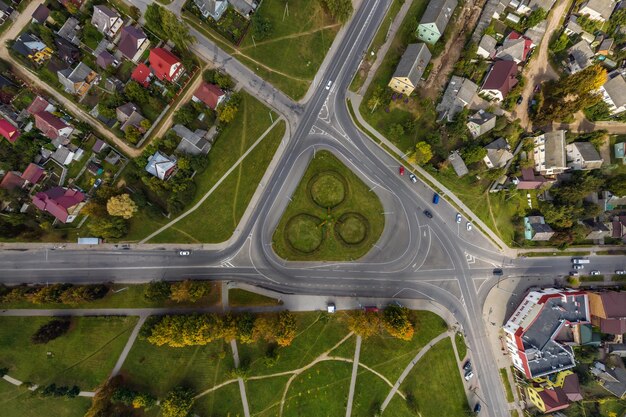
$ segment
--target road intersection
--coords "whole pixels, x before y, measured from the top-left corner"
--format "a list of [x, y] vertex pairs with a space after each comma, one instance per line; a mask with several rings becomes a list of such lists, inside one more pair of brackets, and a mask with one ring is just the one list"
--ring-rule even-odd
[[[194, 52], [222, 67], [252, 93], [268, 104], [288, 121], [292, 134], [260, 198], [246, 222], [239, 227], [241, 233], [230, 245], [213, 250], [195, 250], [191, 256], [181, 257], [174, 251], [154, 245], [134, 247], [130, 250], [69, 250], [61, 249], [5, 250], [0, 252], [0, 275], [5, 283], [54, 282], [145, 282], [156, 279], [177, 280], [182, 278], [231, 280], [248, 283], [286, 293], [431, 300], [443, 306], [455, 317], [465, 334], [476, 371], [485, 416], [509, 416], [508, 406], [485, 329], [482, 308], [489, 290], [498, 283], [492, 268], [503, 268], [506, 276], [564, 275], [570, 271], [569, 258], [512, 258], [492, 245], [490, 240], [477, 231], [468, 231], [454, 221], [457, 209], [443, 200], [436, 206], [431, 204], [432, 190], [423, 183], [412, 184], [404, 177], [397, 176], [398, 162], [356, 128], [346, 106], [346, 92], [365, 51], [385, 15], [389, 3], [382, 0], [364, 0], [346, 28], [340, 43], [317, 78], [319, 82], [307, 102], [300, 104], [294, 102], [197, 32]], [[278, 258], [272, 250], [272, 235], [309, 162], [316, 152], [324, 149], [330, 151], [359, 176], [381, 200], [387, 217], [384, 232], [373, 250], [362, 259], [352, 262], [291, 262]], [[624, 268], [622, 257], [593, 257], [594, 267], [605, 273]], [[422, 212], [429, 209], [435, 217], [429, 220]]]

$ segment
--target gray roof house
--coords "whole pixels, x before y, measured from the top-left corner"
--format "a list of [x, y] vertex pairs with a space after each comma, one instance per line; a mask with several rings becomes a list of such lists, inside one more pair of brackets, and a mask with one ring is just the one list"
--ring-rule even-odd
[[573, 170], [589, 170], [601, 168], [603, 160], [593, 144], [589, 142], [574, 142], [566, 145], [567, 166]]
[[613, 12], [615, 8], [616, 4], [616, 0], [588, 0], [580, 6], [578, 13], [580, 15], [588, 15], [591, 19], [603, 22], [608, 20]]
[[171, 156], [169, 157], [157, 151], [150, 158], [145, 168], [145, 171], [158, 178], [162, 180], [165, 180], [170, 177], [175, 170], [177, 161], [175, 157]]
[[203, 16], [206, 18], [210, 17], [216, 21], [220, 19], [225, 10], [227, 9], [228, 3], [226, 0], [194, 0], [194, 3], [198, 8]]
[[138, 106], [131, 102], [128, 102], [116, 108], [116, 116], [117, 120], [121, 123], [120, 130], [125, 131], [131, 126], [143, 130], [140, 126], [141, 122], [146, 119], [140, 114]]
[[564, 129], [551, 132], [548, 132], [533, 139], [534, 147], [533, 154], [534, 164], [534, 168], [536, 172], [542, 175], [557, 175], [568, 169], [566, 164], [565, 133]]
[[435, 44], [443, 34], [455, 9], [458, 4], [458, 0], [433, 0], [428, 3], [427, 8], [422, 17], [418, 26], [418, 39], [430, 44]]
[[80, 45], [80, 39], [78, 36], [78, 31], [80, 30], [79, 21], [73, 17], [69, 17], [65, 22], [62, 27], [58, 30], [57, 35], [76, 45]]
[[599, 384], [616, 397], [623, 398], [626, 396], [626, 370], [618, 367], [614, 368], [607, 368], [603, 363], [596, 362], [592, 368], [590, 369], [592, 374], [598, 379]]
[[438, 118], [439, 121], [445, 119], [450, 123], [456, 115], [473, 101], [478, 91], [478, 86], [470, 80], [456, 76], [452, 76], [450, 81], [445, 91], [441, 101], [437, 106]]
[[499, 138], [485, 146], [487, 153], [483, 160], [489, 169], [494, 168], [500, 168], [506, 166], [507, 162], [513, 158], [513, 155], [510, 151], [510, 147], [507, 141], [503, 138]]
[[149, 47], [149, 41], [146, 35], [141, 28], [137, 28], [133, 26], [126, 26], [121, 31], [120, 40], [118, 46], [119, 51], [121, 52], [123, 56], [136, 63], [143, 53]]
[[564, 33], [565, 31], [566, 35], [570, 36], [574, 34], [579, 34], [584, 31], [577, 21], [577, 16], [571, 14], [565, 26]]
[[449, 155], [448, 160], [451, 164], [458, 177], [461, 177], [469, 173], [469, 171], [466, 165], [458, 151], [459, 150], [455, 150]]
[[599, 88], [603, 95], [603, 100], [607, 105], [613, 115], [626, 111], [626, 81], [623, 76], [618, 71], [609, 74], [609, 78], [605, 83], [605, 84]]
[[485, 133], [486, 133], [496, 127], [496, 115], [492, 114], [481, 109], [469, 117], [468, 121], [467, 126], [473, 138], [476, 138]]
[[409, 95], [413, 92], [422, 76], [431, 58], [431, 54], [425, 43], [409, 44], [395, 70], [391, 80], [388, 84], [390, 88], [399, 93]]
[[121, 28], [123, 24], [123, 21], [118, 13], [105, 5], [96, 5], [93, 10], [93, 14], [91, 22], [101, 33], [110, 38], [114, 38], [117, 33]]
[[530, 216], [524, 217], [525, 235], [525, 240], [540, 241], [545, 241], [550, 240], [555, 233], [548, 224], [546, 224], [543, 216]]
[[70, 164], [74, 158], [75, 153], [66, 147], [64, 146], [59, 146], [51, 156], [51, 158], [60, 164], [65, 166]]
[[582, 70], [582, 69], [586, 68], [592, 64], [592, 60], [595, 55], [593, 51], [585, 40], [581, 40], [576, 44], [569, 48], [568, 52], [569, 56], [569, 60], [568, 69], [572, 74]]
[[600, 222], [592, 221], [588, 221], [583, 223], [589, 227], [589, 232], [585, 238], [587, 240], [600, 241], [607, 237], [611, 236], [611, 230], [604, 224]]
[[103, 69], [105, 69], [110, 66], [114, 65], [116, 62], [115, 58], [111, 53], [106, 50], [104, 50], [97, 56], [96, 60], [96, 64]]
[[85, 64], [81, 62], [73, 69], [70, 68], [63, 70], [57, 72], [59, 81], [64, 87], [66, 92], [82, 97], [88, 92], [92, 85], [97, 83], [99, 79], [99, 75]]
[[481, 39], [479, 43], [477, 51], [477, 55], [483, 58], [487, 59], [491, 59], [495, 56], [497, 43], [496, 39], [486, 33]]
[[258, 2], [255, 0], [228, 0], [229, 3], [238, 13], [247, 18], [249, 18], [254, 11], [255, 11], [258, 6]]
[[194, 132], [180, 124], [178, 124], [173, 126], [172, 130], [182, 139], [176, 149], [177, 152], [194, 155], [207, 154], [211, 148], [211, 145], [208, 139], [209, 132], [199, 129]]

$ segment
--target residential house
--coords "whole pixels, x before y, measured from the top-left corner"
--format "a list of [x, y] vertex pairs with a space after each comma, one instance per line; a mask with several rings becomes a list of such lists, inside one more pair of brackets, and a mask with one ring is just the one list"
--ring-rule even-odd
[[[528, 39], [532, 42], [532, 48], [540, 44], [544, 36], [547, 29], [547, 20], [543, 20], [535, 26], [527, 29], [524, 33], [523, 36]], [[529, 53], [532, 54], [532, 51]]]
[[565, 133], [564, 129], [546, 133], [534, 138], [534, 148], [533, 152], [534, 164], [534, 168], [536, 172], [542, 175], [557, 175], [568, 169], [566, 162]]
[[160, 48], [153, 48], [150, 52], [149, 58], [150, 66], [156, 77], [160, 80], [165, 80], [171, 82], [176, 82], [180, 76], [184, 73], [184, 69], [178, 57], [166, 49]]
[[601, 292], [589, 292], [588, 294], [591, 312], [591, 321], [592, 325], [599, 327], [602, 333], [614, 335], [623, 335], [626, 331], [626, 292], [606, 291]]
[[75, 219], [85, 203], [85, 195], [77, 190], [60, 187], [54, 187], [44, 192], [40, 192], [36, 193], [32, 200], [35, 207], [50, 214], [63, 223], [70, 223]]
[[601, 168], [603, 161], [595, 147], [591, 142], [574, 142], [566, 146], [567, 166], [574, 170], [589, 170]]
[[83, 6], [84, 0], [59, 0], [60, 3], [70, 11], [72, 12], [71, 8], [73, 7], [74, 8], [79, 9]]
[[214, 111], [226, 98], [226, 95], [218, 86], [204, 82], [202, 82], [192, 97], [193, 102], [201, 102], [205, 104]]
[[108, 144], [100, 139], [96, 139], [96, 141], [93, 146], [91, 150], [95, 153], [99, 153], [106, 149], [108, 146]]
[[133, 71], [131, 75], [131, 79], [137, 82], [144, 87], [147, 88], [150, 84], [152, 73], [150, 69], [144, 63], [140, 63]]
[[458, 3], [458, 0], [432, 0], [429, 3], [419, 23], [417, 31], [418, 39], [430, 44], [434, 44], [441, 38]]
[[9, 191], [24, 187], [25, 183], [24, 179], [21, 176], [19, 172], [14, 171], [10, 171], [5, 173], [0, 182], [0, 189], [3, 189]]
[[50, 14], [50, 10], [43, 3], [38, 5], [38, 6], [35, 10], [32, 15], [32, 22], [35, 22], [40, 24], [44, 24], [47, 19], [49, 18]]
[[531, 403], [543, 413], [550, 413], [567, 408], [573, 402], [581, 401], [583, 397], [580, 390], [580, 384], [578, 379], [578, 375], [570, 370], [560, 372], [553, 378], [535, 378], [526, 388], [527, 396]]
[[211, 148], [211, 144], [207, 138], [209, 134], [207, 131], [198, 129], [194, 132], [182, 125], [178, 124], [171, 129], [182, 139], [176, 149], [177, 153], [182, 153], [194, 155], [207, 154]]
[[611, 231], [611, 237], [615, 239], [620, 239], [626, 243], [626, 216], [622, 215], [620, 216], [614, 216], [612, 220], [609, 224], [609, 228]]
[[0, 118], [0, 135], [9, 141], [9, 142], [14, 143], [19, 138], [20, 134], [19, 129], [12, 124], [7, 120], [1, 117]]
[[56, 111], [56, 107], [48, 102], [48, 101], [40, 96], [37, 96], [33, 101], [27, 108], [27, 113], [33, 116], [38, 113], [46, 111], [51, 113]]
[[413, 92], [421, 78], [431, 58], [431, 54], [425, 43], [420, 43], [416, 44], [409, 44], [394, 72], [388, 85], [393, 90], [399, 93], [409, 95]]
[[100, 78], [97, 72], [94, 71], [81, 61], [74, 69], [69, 68], [58, 72], [57, 73], [59, 81], [65, 88], [66, 92], [73, 94], [81, 98], [84, 97], [91, 87], [92, 85], [97, 84]]
[[0, 0], [0, 24], [3, 24], [6, 20], [10, 18], [11, 15], [14, 11], [13, 7], [12, 7], [8, 5], [4, 2]]
[[37, 112], [34, 116], [35, 120], [35, 126], [41, 131], [43, 135], [54, 141], [63, 142], [68, 139], [73, 131], [72, 127], [68, 125], [62, 120], [47, 111]]
[[600, 385], [616, 397], [621, 399], [626, 396], [626, 370], [618, 367], [614, 368], [605, 367], [607, 365], [597, 362], [596, 361], [591, 369], [591, 372], [596, 378], [599, 384]]
[[114, 38], [123, 25], [123, 21], [118, 13], [105, 5], [96, 5], [93, 9], [93, 13], [91, 23], [102, 33], [109, 38]]
[[496, 39], [486, 33], [481, 39], [479, 43], [477, 51], [477, 55], [485, 59], [493, 59], [496, 53], [496, 47], [497, 43]]
[[158, 178], [162, 180], [166, 180], [173, 174], [176, 169], [176, 158], [172, 156], [169, 157], [157, 151], [150, 158], [145, 168], [145, 171]]
[[470, 116], [468, 120], [467, 126], [473, 138], [476, 138], [486, 133], [495, 128], [496, 124], [496, 115], [485, 111], [482, 109]]
[[53, 50], [45, 45], [45, 43], [29, 32], [25, 32], [16, 38], [12, 46], [12, 49], [21, 55], [29, 59], [33, 62], [38, 65], [51, 58]]
[[80, 51], [77, 46], [63, 38], [56, 35], [54, 41], [56, 48], [57, 55], [61, 60], [67, 64], [72, 65], [77, 62], [80, 58]]
[[584, 201], [597, 205], [601, 209], [603, 213], [609, 211], [614, 210], [618, 206], [626, 206], [626, 196], [621, 197], [613, 195], [610, 191], [606, 190], [600, 191], [594, 191], [585, 197]]
[[529, 379], [533, 379], [561, 372], [573, 368], [576, 364], [573, 350], [570, 344], [562, 342], [560, 336], [565, 332], [577, 333], [580, 325], [589, 323], [590, 319], [589, 302], [585, 292], [569, 289], [546, 288], [530, 291], [512, 314], [504, 327], [506, 346], [515, 367]]
[[525, 190], [538, 189], [542, 187], [546, 184], [551, 183], [546, 178], [540, 175], [536, 175], [532, 168], [521, 168], [522, 179], [517, 178], [513, 181], [516, 185], [517, 189]]
[[621, 161], [622, 164], [626, 164], [626, 142], [620, 142], [614, 144], [614, 155], [617, 162]]
[[485, 146], [487, 153], [483, 160], [489, 169], [494, 168], [501, 168], [506, 166], [507, 162], [513, 158], [513, 154], [510, 152], [510, 148], [508, 142], [503, 138], [499, 138]]
[[609, 108], [612, 115], [618, 114], [622, 112], [626, 111], [626, 81], [623, 75], [616, 71], [610, 73], [608, 79], [600, 88], [600, 92], [602, 92], [604, 104], [605, 102]]
[[602, 22], [608, 21], [614, 9], [616, 4], [616, 0], [589, 0], [583, 3], [582, 3], [578, 11], [578, 15], [587, 15], [590, 19]]
[[229, 4], [241, 15], [246, 18], [249, 18], [254, 12], [258, 8], [258, 4], [256, 0], [228, 0]]
[[611, 231], [608, 226], [600, 222], [595, 221], [591, 220], [588, 220], [583, 222], [588, 228], [588, 234], [585, 236], [585, 240], [591, 240], [600, 244], [602, 244], [605, 237], [610, 237]]
[[105, 69], [109, 67], [110, 66], [115, 66], [117, 63], [114, 56], [109, 52], [107, 50], [103, 50], [97, 57], [96, 59], [96, 63], [100, 68]]
[[137, 62], [144, 52], [149, 46], [150, 43], [146, 35], [141, 28], [139, 28], [132, 26], [127, 26], [122, 29], [118, 48], [122, 55], [133, 62]]
[[590, 47], [588, 41], [582, 40], [577, 43], [568, 49], [568, 55], [569, 59], [568, 68], [569, 72], [573, 74], [582, 70], [593, 64], [592, 60], [595, 55]]
[[596, 55], [607, 57], [613, 54], [614, 39], [610, 38], [605, 38], [599, 45], [596, 50]]
[[481, 89], [481, 92], [488, 96], [488, 97], [497, 101], [502, 101], [517, 83], [518, 68], [516, 63], [512, 61], [497, 61], [492, 66], [485, 80]]
[[458, 113], [462, 111], [464, 107], [468, 106], [474, 99], [478, 90], [478, 86], [474, 83], [471, 80], [453, 75], [445, 91], [441, 101], [437, 106], [436, 109], [439, 121], [445, 119], [450, 123]]
[[524, 217], [525, 239], [533, 241], [547, 241], [551, 239], [555, 232], [551, 228], [548, 224], [546, 224], [543, 216], [530, 216]]
[[141, 122], [145, 119], [140, 112], [138, 107], [134, 103], [128, 102], [123, 105], [116, 108], [116, 114], [117, 120], [121, 123], [120, 130], [125, 131], [131, 126], [132, 126], [145, 133], [145, 129], [141, 126]]
[[38, 183], [45, 175], [45, 169], [42, 167], [34, 163], [30, 163], [21, 175], [22, 179], [28, 184], [32, 184], [34, 185]]
[[94, 161], [90, 161], [87, 165], [86, 169], [91, 175], [96, 176], [101, 175], [104, 171], [102, 166]]
[[197, 6], [204, 18], [212, 17], [213, 20], [218, 21], [226, 10], [228, 6], [228, 1], [224, 0], [194, 0], [194, 4]]
[[525, 62], [530, 52], [534, 45], [532, 41], [516, 32], [512, 31], [505, 39], [502, 46], [498, 47], [495, 57], [507, 61], [512, 61], [518, 64]]
[[66, 166], [70, 164], [76, 157], [76, 153], [64, 146], [60, 146], [52, 153], [51, 158], [57, 162], [61, 165]]
[[79, 21], [73, 17], [69, 17], [65, 22], [62, 27], [58, 30], [57, 35], [62, 38], [70, 42], [75, 45], [80, 45], [80, 39], [78, 35], [80, 28]]
[[458, 150], [454, 150], [456, 151], [451, 152], [448, 158], [447, 158], [454, 170], [458, 177], [462, 177], [470, 172], [469, 171]]
[[526, 15], [535, 10], [541, 8], [547, 12], [552, 8], [556, 0], [511, 0], [509, 4], [511, 7], [515, 8], [516, 12]]
[[570, 15], [565, 26], [564, 31], [566, 35], [571, 36], [573, 35], [582, 33], [584, 31], [577, 21], [577, 16], [573, 15]]

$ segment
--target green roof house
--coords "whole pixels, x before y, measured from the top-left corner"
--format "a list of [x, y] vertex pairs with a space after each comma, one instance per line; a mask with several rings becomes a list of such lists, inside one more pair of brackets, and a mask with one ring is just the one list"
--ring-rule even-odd
[[458, 0], [432, 0], [429, 4], [419, 24], [417, 31], [418, 38], [424, 42], [431, 44], [435, 44], [443, 34], [446, 27], [451, 17], [454, 10], [458, 4]]

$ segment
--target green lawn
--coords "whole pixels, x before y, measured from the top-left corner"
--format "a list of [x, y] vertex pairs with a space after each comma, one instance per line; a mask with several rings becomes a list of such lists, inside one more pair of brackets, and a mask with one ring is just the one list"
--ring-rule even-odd
[[[357, 376], [355, 388], [355, 395], [353, 401], [352, 417], [372, 417], [380, 407], [390, 391], [391, 387], [386, 382], [376, 375], [365, 369], [360, 366]], [[388, 414], [394, 416], [397, 414]]]
[[41, 398], [30, 391], [24, 386], [16, 387], [3, 380], [0, 380], [0, 408], [2, 417], [40, 417], [44, 416], [63, 417], [83, 417], [91, 403], [91, 398], [77, 397], [72, 399], [51, 397]]
[[[329, 152], [320, 150], [311, 162], [295, 192], [273, 235], [273, 246], [278, 256], [288, 260], [351, 260], [360, 258], [367, 253], [380, 237], [384, 227], [383, 207], [375, 193], [368, 188], [354, 173]], [[328, 177], [339, 180], [345, 198], [341, 199], [339, 194], [329, 195], [337, 192], [334, 186], [329, 188], [330, 182], [325, 182]], [[324, 208], [319, 204], [328, 203], [332, 199], [341, 203], [330, 208]]]
[[502, 368], [501, 370], [500, 368], [500, 374], [502, 382], [505, 388], [506, 396], [509, 403], [514, 401], [514, 398], [511, 386], [509, 382], [507, 374], [507, 370], [506, 368]]
[[69, 305], [57, 303], [35, 304], [25, 301], [6, 303], [0, 303], [0, 308], [7, 309], [20, 309], [24, 308], [31, 309], [39, 308], [44, 309], [63, 309], [86, 308], [138, 308], [177, 307], [191, 307], [215, 305], [220, 302], [220, 287], [217, 283], [213, 285], [210, 293], [195, 303], [177, 303], [171, 300], [165, 301], [150, 301], [145, 298], [144, 294], [147, 284], [113, 284], [108, 295], [101, 299], [91, 302], [74, 305]]
[[251, 415], [257, 417], [279, 417], [280, 402], [290, 375], [253, 380], [246, 381], [246, 391], [248, 398]]
[[233, 382], [222, 387], [196, 400], [193, 407], [194, 412], [202, 416], [213, 417], [244, 417], [243, 407], [238, 382]]
[[346, 358], [352, 360], [354, 356], [356, 345], [356, 336], [354, 335], [352, 336], [330, 352], [329, 356], [336, 357]]
[[303, 417], [307, 416], [314, 417], [322, 417], [341, 416], [345, 415], [347, 397], [349, 389], [352, 364], [344, 362], [321, 362], [295, 378], [289, 389], [285, 403], [283, 416], [288, 417], [294, 416]]
[[437, 417], [441, 416], [452, 417], [464, 417], [468, 415], [469, 408], [450, 339], [446, 338], [431, 348], [407, 376], [400, 388], [404, 392], [414, 396], [421, 417]]
[[459, 356], [459, 360], [463, 361], [463, 360], [467, 354], [467, 347], [463, 336], [461, 333], [457, 333], [455, 337], [455, 342], [457, 351]]
[[54, 382], [58, 385], [77, 385], [83, 390], [93, 390], [109, 375], [137, 320], [137, 317], [78, 317], [72, 319], [72, 324], [68, 333], [46, 344], [38, 345], [31, 344], [30, 338], [41, 325], [51, 320], [46, 317], [0, 317], [0, 338], [3, 342], [0, 346], [0, 367], [9, 367], [9, 375], [22, 381], [28, 381], [41, 385], [46, 385]]
[[421, 349], [431, 340], [446, 330], [446, 323], [437, 315], [427, 311], [411, 311], [412, 321], [415, 326], [415, 334], [412, 340], [408, 342], [393, 338], [389, 336], [375, 336], [365, 340], [362, 343], [360, 358], [360, 362], [374, 369], [384, 375], [393, 382], [398, 378], [406, 366]]
[[197, 393], [201, 392], [231, 378], [228, 373], [234, 366], [231, 349], [226, 343], [216, 342], [203, 346], [197, 346], [180, 348], [160, 347], [151, 344], [145, 340], [138, 339], [134, 345], [122, 369], [122, 373], [129, 385], [137, 389], [148, 391], [157, 396], [162, 396], [178, 385], [183, 385], [192, 389]]
[[240, 289], [231, 289], [228, 291], [229, 305], [233, 307], [248, 306], [269, 306], [282, 304], [276, 299], [259, 294]]

